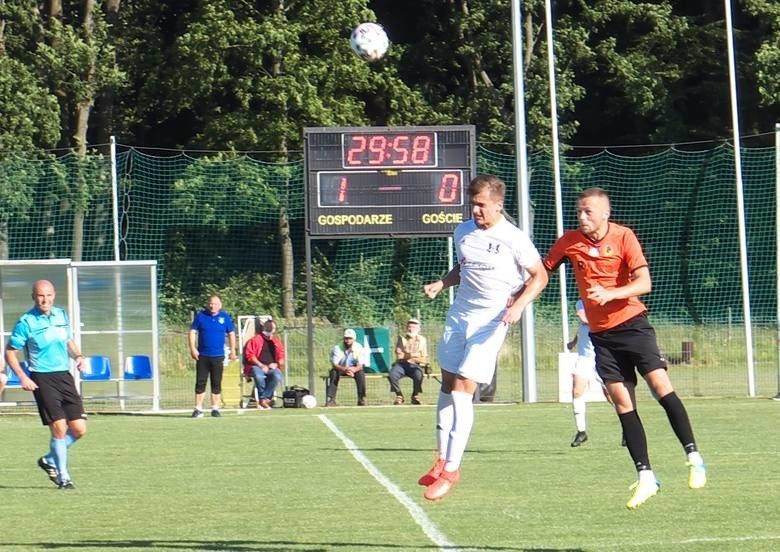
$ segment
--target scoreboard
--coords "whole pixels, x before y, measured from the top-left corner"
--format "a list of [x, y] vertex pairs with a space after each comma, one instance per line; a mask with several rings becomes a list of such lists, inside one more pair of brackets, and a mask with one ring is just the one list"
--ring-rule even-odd
[[304, 157], [305, 161], [307, 229], [310, 236], [367, 236], [374, 235], [397, 236], [412, 235], [449, 236], [455, 226], [470, 217], [470, 207], [467, 193], [468, 185], [476, 172], [476, 146], [474, 125], [455, 126], [304, 128]]

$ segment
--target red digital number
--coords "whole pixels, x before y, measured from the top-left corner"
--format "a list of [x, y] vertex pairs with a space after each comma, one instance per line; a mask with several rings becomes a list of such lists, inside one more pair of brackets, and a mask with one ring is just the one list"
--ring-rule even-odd
[[343, 204], [347, 203], [348, 181], [346, 177], [342, 177], [339, 181], [337, 198], [338, 204]]
[[391, 148], [394, 153], [392, 163], [395, 165], [404, 165], [408, 162], [409, 156], [408, 143], [409, 145], [409, 137], [406, 135], [398, 135], [393, 140]]
[[366, 151], [367, 141], [366, 137], [361, 135], [354, 135], [350, 137], [350, 143], [351, 147], [348, 149], [346, 158], [348, 166], [359, 166], [363, 164], [361, 157], [361, 154]]
[[412, 144], [411, 160], [413, 165], [423, 165], [428, 164], [431, 158], [431, 137], [428, 135], [419, 135], [414, 137]]
[[387, 155], [387, 138], [383, 135], [377, 135], [370, 137], [368, 149], [370, 153], [368, 159], [368, 165], [384, 165], [385, 158]]
[[435, 142], [434, 133], [430, 132], [413, 133], [353, 134], [346, 136], [346, 149], [344, 161], [344, 167], [432, 167], [436, 165], [434, 154]]
[[446, 204], [454, 203], [459, 200], [460, 194], [460, 176], [456, 173], [446, 173], [442, 175], [439, 185], [438, 194], [439, 203]]

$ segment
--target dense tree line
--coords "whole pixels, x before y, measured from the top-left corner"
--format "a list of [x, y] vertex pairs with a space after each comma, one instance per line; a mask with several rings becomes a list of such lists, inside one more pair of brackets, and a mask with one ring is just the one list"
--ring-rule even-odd
[[[0, 150], [29, 152], [63, 147], [78, 152], [115, 134], [126, 144], [167, 148], [268, 151], [281, 160], [300, 150], [302, 126], [458, 123], [474, 123], [483, 142], [512, 143], [514, 138], [510, 1], [504, 0], [269, 0], [265, 1], [191, 0], [0, 0]], [[559, 111], [564, 142], [571, 145], [601, 145], [671, 143], [728, 138], [730, 123], [723, 0], [556, 0], [554, 6]], [[742, 118], [744, 134], [765, 133], [780, 115], [780, 5], [772, 0], [745, 0], [734, 3]], [[534, 149], [549, 143], [549, 111], [543, 0], [529, 0], [521, 4], [529, 136]], [[387, 58], [375, 65], [362, 62], [349, 52], [349, 31], [362, 20], [377, 20], [386, 26], [393, 44]]]

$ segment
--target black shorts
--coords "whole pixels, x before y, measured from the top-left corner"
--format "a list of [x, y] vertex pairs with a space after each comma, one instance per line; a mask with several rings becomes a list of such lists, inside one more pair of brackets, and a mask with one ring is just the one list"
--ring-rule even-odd
[[614, 328], [596, 333], [590, 333], [590, 337], [595, 349], [597, 371], [604, 382], [621, 381], [632, 382], [635, 386], [637, 382], [636, 372], [643, 376], [656, 369], [666, 369], [667, 364], [658, 347], [655, 331], [647, 318], [646, 314], [641, 314]]
[[207, 379], [210, 381], [211, 394], [221, 394], [221, 385], [223, 376], [224, 364], [224, 356], [214, 357], [200, 356], [196, 363], [196, 373], [195, 394], [201, 394], [205, 392]]
[[58, 419], [74, 420], [87, 418], [81, 398], [76, 388], [74, 378], [69, 371], [46, 373], [31, 372], [31, 378], [39, 387], [33, 392], [42, 423], [47, 426]]

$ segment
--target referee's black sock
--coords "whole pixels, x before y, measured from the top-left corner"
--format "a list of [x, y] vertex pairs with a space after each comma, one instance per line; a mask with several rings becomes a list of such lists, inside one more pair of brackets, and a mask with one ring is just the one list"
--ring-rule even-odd
[[647, 470], [651, 470], [647, 446], [646, 436], [640, 419], [636, 410], [620, 414], [618, 414], [628, 450], [637, 470], [638, 471]]
[[659, 403], [665, 410], [671, 426], [686, 453], [696, 452], [697, 448], [692, 429], [687, 412], [682, 402], [674, 391], [659, 399]]

